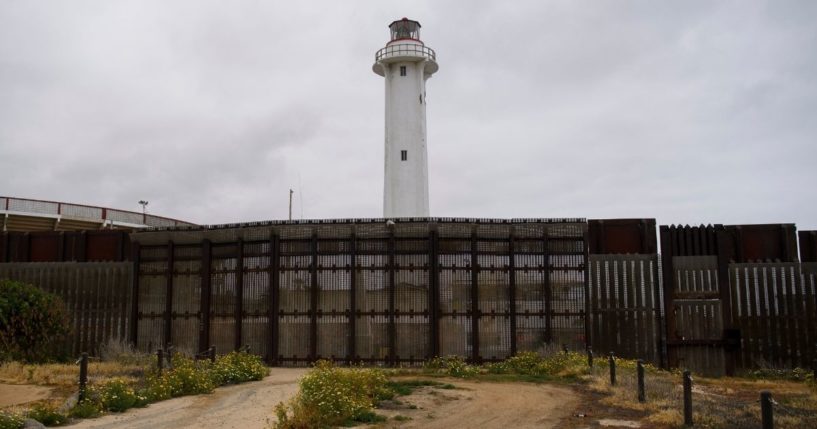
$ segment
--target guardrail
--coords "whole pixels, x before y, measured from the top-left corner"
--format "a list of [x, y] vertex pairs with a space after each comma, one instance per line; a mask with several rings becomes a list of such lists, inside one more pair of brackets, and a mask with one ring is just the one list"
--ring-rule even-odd
[[393, 57], [412, 56], [418, 56], [428, 58], [436, 62], [436, 54], [434, 50], [423, 45], [411, 44], [395, 44], [393, 45], [389, 45], [377, 51], [375, 56], [376, 62]]
[[170, 218], [143, 213], [86, 205], [41, 200], [7, 197], [0, 197], [0, 210], [33, 213], [51, 215], [63, 215], [78, 218], [104, 220], [157, 227], [194, 226], [195, 224]]

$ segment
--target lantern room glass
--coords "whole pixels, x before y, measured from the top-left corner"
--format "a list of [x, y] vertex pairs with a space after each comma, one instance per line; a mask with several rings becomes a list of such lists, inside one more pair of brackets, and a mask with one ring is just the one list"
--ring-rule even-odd
[[395, 21], [389, 26], [391, 33], [391, 40], [409, 39], [420, 40], [420, 26], [419, 22], [406, 19]]

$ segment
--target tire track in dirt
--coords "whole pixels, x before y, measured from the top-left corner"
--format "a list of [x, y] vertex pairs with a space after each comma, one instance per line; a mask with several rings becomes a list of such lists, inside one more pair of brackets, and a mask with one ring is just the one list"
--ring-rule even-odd
[[[403, 402], [417, 407], [416, 409], [404, 408], [397, 410], [376, 410], [380, 413], [391, 417], [384, 427], [392, 428], [424, 428], [435, 429], [468, 428], [506, 429], [513, 428], [555, 428], [561, 420], [569, 416], [579, 400], [578, 395], [569, 388], [544, 384], [522, 383], [468, 382], [460, 380], [445, 380], [454, 385], [456, 389], [421, 388], [410, 395], [399, 399]], [[392, 418], [398, 415], [409, 417], [407, 421], [397, 421]]]

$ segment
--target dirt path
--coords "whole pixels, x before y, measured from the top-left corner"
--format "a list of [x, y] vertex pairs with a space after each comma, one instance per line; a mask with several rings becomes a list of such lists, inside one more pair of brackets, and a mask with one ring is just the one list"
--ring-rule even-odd
[[[567, 387], [521, 383], [501, 383], [465, 381], [454, 379], [446, 381], [455, 385], [457, 389], [420, 388], [410, 395], [403, 397], [392, 407], [375, 411], [391, 418], [377, 428], [428, 428], [432, 429], [465, 428], [552, 428], [572, 411], [579, 399], [576, 393]], [[218, 428], [267, 428], [272, 418], [275, 405], [292, 397], [297, 391], [297, 382], [307, 370], [290, 368], [273, 368], [270, 376], [261, 381], [217, 389], [213, 394], [184, 397], [152, 404], [148, 408], [130, 410], [121, 414], [112, 414], [95, 419], [84, 420], [68, 427], [74, 429], [111, 429], [124, 427], [136, 429], [189, 428], [213, 429]]]
[[0, 383], [0, 408], [32, 402], [48, 398], [53, 389], [48, 387], [29, 385], [20, 385]]
[[[391, 417], [384, 427], [393, 428], [428, 428], [432, 429], [467, 428], [507, 429], [512, 428], [551, 428], [556, 426], [561, 419], [570, 415], [579, 398], [571, 389], [558, 386], [520, 383], [465, 382], [461, 380], [448, 380], [456, 389], [423, 388], [417, 390], [411, 395], [401, 398], [402, 405], [388, 410], [376, 410], [380, 414]], [[397, 415], [410, 419], [401, 421], [394, 420]]]
[[272, 368], [270, 376], [261, 381], [215, 389], [214, 394], [183, 397], [152, 404], [142, 409], [133, 409], [121, 414], [111, 414], [95, 419], [84, 420], [75, 425], [67, 426], [73, 429], [107, 429], [120, 428], [143, 429], [182, 428], [239, 428], [243, 429], [264, 428], [268, 426], [267, 419], [273, 417], [274, 406], [279, 402], [287, 400], [297, 392], [297, 382], [307, 370], [299, 368]]

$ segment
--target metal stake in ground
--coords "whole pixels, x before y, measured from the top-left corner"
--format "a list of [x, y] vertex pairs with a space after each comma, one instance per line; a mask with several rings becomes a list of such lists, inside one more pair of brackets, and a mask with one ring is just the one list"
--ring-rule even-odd
[[173, 368], [173, 361], [174, 347], [169, 343], [168, 342], [167, 349], [166, 358], [168, 363], [168, 367], [171, 371]]
[[216, 349], [214, 345], [209, 348], [209, 359], [212, 361], [210, 362], [215, 362], [216, 356]]
[[588, 365], [590, 369], [593, 369], [594, 365], [593, 358], [594, 360], [593, 352], [591, 347], [588, 347], [587, 349], [587, 353]]
[[774, 427], [773, 417], [772, 396], [769, 391], [762, 391], [760, 395], [761, 410], [762, 422], [762, 429], [773, 429]]
[[88, 379], [88, 353], [82, 353], [79, 362], [80, 366], [79, 381], [79, 385], [78, 402], [83, 402], [86, 397], [86, 387]]
[[812, 369], [813, 367], [813, 372], [814, 380], [817, 380], [817, 359], [814, 359]]
[[156, 353], [157, 353], [157, 363], [158, 373], [161, 374], [163, 369], [163, 362], [164, 358], [162, 349], [158, 349]]
[[683, 373], [683, 379], [684, 421], [685, 426], [693, 426], [692, 405], [692, 379], [691, 374], [689, 370], [685, 370]]
[[646, 401], [645, 393], [645, 389], [644, 370], [643, 360], [639, 359], [637, 362], [637, 387], [638, 401], [642, 403]]
[[610, 384], [614, 386], [615, 384], [616, 386], [616, 366], [615, 357], [613, 352], [609, 352], [609, 360], [610, 380]]

